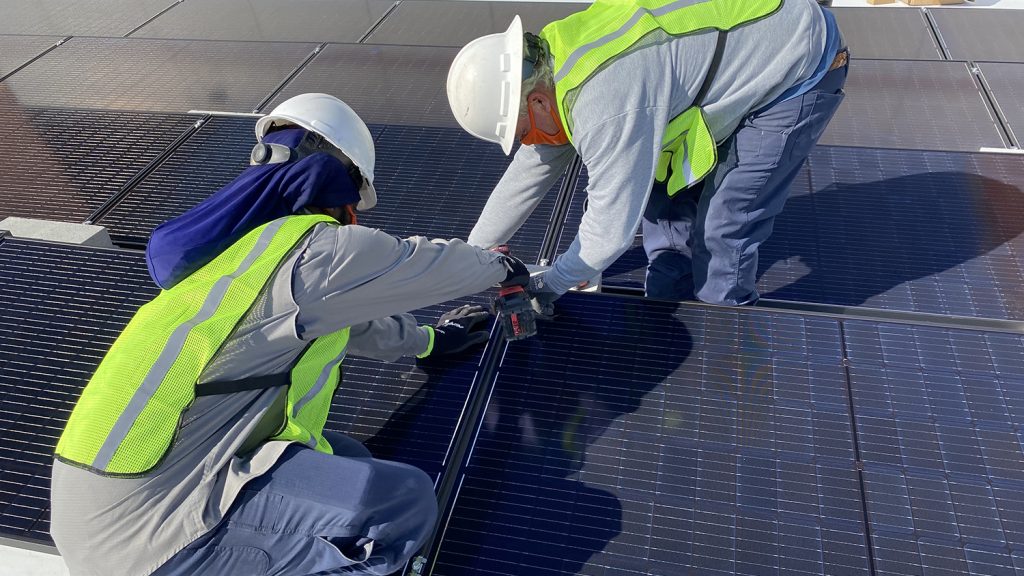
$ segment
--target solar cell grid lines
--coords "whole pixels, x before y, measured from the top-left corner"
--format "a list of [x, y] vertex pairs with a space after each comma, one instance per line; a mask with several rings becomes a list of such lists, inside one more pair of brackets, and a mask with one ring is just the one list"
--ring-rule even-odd
[[135, 252], [91, 249], [5, 239], [0, 246], [0, 423], [0, 532], [49, 542], [47, 530], [49, 469], [54, 447], [81, 389], [113, 341], [136, 309], [158, 291], [149, 281], [141, 254]]
[[[378, 207], [360, 217], [360, 224], [379, 228], [397, 236], [422, 235], [431, 238], [466, 238], [509, 161], [496, 145], [471, 137], [460, 129], [401, 126], [387, 126], [376, 142], [377, 158], [375, 173], [375, 184], [380, 192]], [[550, 191], [531, 217], [509, 242], [514, 255], [526, 262], [536, 262], [555, 200], [556, 193]]]
[[[1024, 169], [1013, 155], [823, 147], [817, 147], [792, 187], [785, 209], [775, 222], [773, 235], [761, 246], [757, 288], [763, 298], [1004, 319], [1024, 319], [1024, 289], [1024, 213], [1022, 209]], [[639, 241], [604, 273], [604, 285], [642, 289], [647, 258]], [[579, 180], [559, 243], [559, 253], [567, 249], [579, 225], [587, 181], [585, 174]]]
[[[476, 349], [449, 358], [439, 357], [420, 361], [404, 358], [392, 363], [354, 357], [347, 358], [344, 363], [342, 383], [335, 395], [326, 429], [344, 433], [364, 442], [375, 457], [394, 460], [416, 466], [436, 480], [443, 470], [448, 450], [471, 388], [478, 385], [478, 366], [486, 349]], [[484, 295], [475, 295], [416, 311], [415, 315], [422, 322], [433, 325], [444, 312], [463, 304], [488, 305], [491, 297]]]
[[0, 190], [0, 217], [15, 216], [72, 222], [82, 222], [107, 199], [116, 193], [188, 128], [192, 120], [183, 115], [69, 109], [28, 108], [11, 101], [6, 93], [0, 97], [0, 121], [16, 137], [0, 140], [0, 168], [4, 185]]
[[985, 62], [978, 65], [991, 91], [996, 106], [1017, 146], [1024, 146], [1024, 63], [1007, 63]]
[[[152, 231], [161, 223], [178, 216], [200, 203], [236, 178], [248, 167], [251, 150], [255, 142], [255, 118], [213, 117], [177, 149], [154, 171], [144, 179], [110, 212], [96, 222], [109, 228], [115, 242], [145, 243]], [[378, 135], [383, 128], [369, 125], [372, 136]], [[193, 121], [199, 117], [191, 116]]]
[[0, 36], [0, 79], [56, 44], [61, 38], [57, 36]]
[[353, 108], [365, 122], [371, 123], [416, 126], [459, 127], [451, 113], [445, 91], [445, 83], [449, 67], [457, 52], [456, 48], [440, 47], [380, 46], [345, 44], [332, 44], [323, 49], [264, 109], [269, 110], [287, 98], [307, 92], [324, 92], [339, 97]]
[[434, 574], [494, 573], [499, 574], [674, 574], [693, 569], [707, 574], [813, 573], [868, 573], [857, 476], [853, 469], [853, 447], [840, 358], [837, 322], [690, 308], [650, 301], [626, 301], [604, 297], [566, 296], [557, 321], [533, 339], [511, 345], [505, 355]]
[[921, 566], [954, 574], [1011, 574], [1019, 567], [1020, 551], [1024, 541], [1024, 458], [1020, 438], [1024, 412], [1024, 337], [1010, 334], [991, 334], [944, 329], [846, 321], [844, 325], [860, 450], [865, 468], [865, 490], [878, 573], [903, 573]]
[[254, 127], [255, 119], [214, 117], [207, 122], [152, 173], [137, 185], [111, 212], [99, 219], [97, 223], [108, 228], [114, 242], [145, 243], [157, 225], [184, 213], [233, 180], [247, 167], [251, 150], [255, 142]]
[[871, 60], [852, 58], [849, 65], [849, 74], [845, 88], [846, 97], [820, 140], [823, 145], [939, 150], [977, 151], [983, 147], [1004, 147], [1006, 143], [966, 63], [888, 60]]
[[311, 54], [316, 45], [310, 43], [230, 42], [183, 40], [101, 38], [75, 37], [3, 81], [7, 96], [27, 107], [82, 108], [184, 113], [194, 109], [240, 112], [250, 112]]

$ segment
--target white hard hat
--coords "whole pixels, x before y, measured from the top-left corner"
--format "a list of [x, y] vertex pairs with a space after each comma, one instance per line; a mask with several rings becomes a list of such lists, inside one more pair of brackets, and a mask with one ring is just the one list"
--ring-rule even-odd
[[514, 142], [519, 112], [522, 83], [523, 53], [523, 28], [518, 14], [504, 33], [492, 34], [475, 39], [466, 45], [454, 59], [447, 78], [447, 94], [452, 111], [459, 124], [469, 133], [484, 140], [499, 143], [507, 156], [510, 152]]
[[255, 128], [256, 137], [261, 143], [274, 121], [294, 124], [320, 135], [344, 153], [360, 171], [363, 177], [363, 184], [359, 191], [360, 200], [356, 207], [361, 212], [375, 207], [377, 201], [376, 192], [373, 185], [375, 158], [375, 151], [372, 136], [362, 119], [344, 102], [331, 95], [319, 93], [307, 93], [292, 97], [276, 106], [270, 113], [257, 121]]

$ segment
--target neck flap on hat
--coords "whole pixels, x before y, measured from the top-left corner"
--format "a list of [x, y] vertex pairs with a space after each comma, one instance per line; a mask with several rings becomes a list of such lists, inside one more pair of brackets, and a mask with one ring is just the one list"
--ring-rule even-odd
[[[326, 208], [347, 206], [359, 202], [360, 196], [345, 167], [338, 159], [326, 153], [316, 153], [296, 161], [251, 167], [207, 199], [187, 212], [158, 226], [153, 233], [146, 250], [147, 263], [152, 278], [161, 288], [168, 289], [206, 264], [249, 231], [278, 218], [296, 213], [308, 206]], [[276, 131], [263, 138], [265, 142], [297, 147], [307, 133], [303, 128]]]

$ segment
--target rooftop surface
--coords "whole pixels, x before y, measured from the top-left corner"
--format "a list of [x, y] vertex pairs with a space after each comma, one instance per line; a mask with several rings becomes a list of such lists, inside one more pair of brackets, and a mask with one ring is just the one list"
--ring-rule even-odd
[[[443, 520], [427, 551], [425, 575], [701, 574], [1024, 575], [1024, 76], [1022, 0], [978, 0], [967, 7], [891, 9], [835, 0], [837, 18], [852, 53], [846, 100], [794, 185], [786, 209], [761, 252], [758, 308], [734, 309], [642, 299], [644, 256], [639, 244], [605, 273], [603, 294], [571, 294], [560, 300], [560, 318], [531, 340], [508, 344], [496, 330], [483, 351], [433, 366], [349, 359], [327, 427], [363, 440], [376, 456], [418, 465], [435, 479]], [[515, 13], [529, 31], [585, 7], [585, 3], [419, 0], [182, 0], [17, 0], [4, 3], [0, 20], [0, 116], [8, 134], [0, 143], [0, 219], [11, 216], [104, 226], [116, 247], [98, 248], [3, 236], [0, 243], [0, 575], [62, 574], [48, 531], [49, 465], [53, 448], [77, 396], [111, 343], [140, 305], [156, 295], [141, 252], [154, 226], [187, 210], [232, 179], [247, 163], [256, 115], [293, 95], [317, 90], [343, 98], [367, 121], [376, 141], [379, 206], [360, 221], [398, 236], [465, 237], [510, 159], [457, 128], [443, 92], [448, 66], [461, 45], [478, 36], [504, 30]], [[519, 257], [545, 263], [571, 243], [585, 206], [586, 172], [574, 163], [511, 243]], [[415, 312], [425, 322], [434, 321], [449, 304]], [[487, 293], [465, 301], [487, 303]]]

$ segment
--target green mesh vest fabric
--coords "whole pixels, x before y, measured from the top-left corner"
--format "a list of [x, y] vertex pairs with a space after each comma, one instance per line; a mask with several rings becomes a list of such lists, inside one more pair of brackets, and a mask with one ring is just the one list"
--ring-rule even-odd
[[[110, 349], [83, 392], [58, 443], [55, 454], [63, 461], [108, 475], [140, 476], [158, 465], [168, 451], [178, 431], [181, 415], [195, 398], [195, 384], [203, 371], [248, 312], [289, 253], [318, 223], [336, 221], [323, 215], [283, 217], [251, 231], [198, 271], [140, 308]], [[328, 396], [337, 382], [338, 366], [313, 365], [328, 358], [340, 360], [348, 337], [348, 329], [314, 341], [292, 371], [294, 392], [289, 390], [289, 420], [293, 419], [291, 394], [312, 392], [317, 382], [305, 380], [312, 374], [326, 371], [333, 377]], [[319, 436], [323, 424], [312, 413], [313, 407], [323, 407], [322, 392], [306, 401], [310, 414], [298, 409], [296, 429], [308, 432], [300, 441], [307, 442], [313, 433]], [[293, 379], [303, 378], [297, 387]]]
[[[765, 17], [780, 9], [782, 0], [598, 0], [587, 9], [546, 25], [540, 35], [547, 42], [553, 61], [553, 74], [560, 115], [566, 133], [572, 140], [572, 127], [568, 95], [581, 86], [605, 64], [627, 51], [650, 33], [659, 30], [676, 37], [712, 29], [726, 31]], [[671, 195], [702, 180], [717, 164], [716, 141], [708, 128], [702, 109], [695, 105], [671, 121], [662, 142], [663, 152], [660, 158], [656, 176], [663, 182], [672, 168], [667, 190]]]

